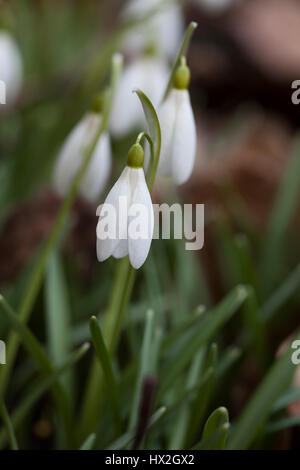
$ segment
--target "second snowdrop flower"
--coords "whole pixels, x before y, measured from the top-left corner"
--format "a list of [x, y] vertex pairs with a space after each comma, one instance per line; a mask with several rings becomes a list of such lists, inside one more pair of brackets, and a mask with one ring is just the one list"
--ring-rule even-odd
[[121, 175], [109, 193], [104, 203], [100, 208], [99, 221], [97, 227], [97, 256], [99, 261], [103, 261], [112, 256], [116, 258], [122, 258], [129, 255], [130, 262], [134, 269], [138, 269], [143, 265], [148, 255], [153, 235], [154, 221], [153, 206], [143, 170], [144, 152], [140, 144], [136, 143], [130, 150], [128, 154], [127, 164]]
[[175, 73], [173, 89], [169, 93], [166, 99], [160, 107], [158, 111], [158, 115], [161, 127], [162, 139], [161, 153], [158, 171], [165, 176], [172, 176], [175, 182], [179, 185], [185, 183], [189, 178], [192, 172], [194, 166], [196, 151], [196, 128], [194, 116], [190, 101], [188, 88], [190, 80], [190, 72], [185, 63], [185, 59], [182, 57], [182, 62]]
[[[54, 187], [57, 193], [62, 197], [66, 196], [70, 189], [74, 178], [82, 163], [85, 153], [95, 138], [101, 122], [102, 117], [98, 112], [90, 111], [83, 117], [71, 132], [67, 138], [60, 152], [54, 172]], [[104, 132], [101, 136], [94, 151], [92, 158], [83, 178], [79, 190], [82, 197], [91, 202], [95, 202], [106, 186], [110, 175], [111, 165], [111, 152], [110, 139], [108, 133]]]

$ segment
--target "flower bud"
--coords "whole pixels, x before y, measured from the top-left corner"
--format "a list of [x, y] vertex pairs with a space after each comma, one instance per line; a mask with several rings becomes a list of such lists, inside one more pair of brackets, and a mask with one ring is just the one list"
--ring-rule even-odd
[[174, 88], [181, 90], [185, 90], [188, 89], [190, 82], [190, 70], [188, 66], [184, 64], [181, 64], [177, 69], [175, 73], [174, 80]]
[[130, 149], [128, 153], [127, 160], [127, 166], [128, 166], [132, 168], [140, 168], [143, 166], [144, 160], [144, 151], [142, 147], [139, 143], [135, 143]]

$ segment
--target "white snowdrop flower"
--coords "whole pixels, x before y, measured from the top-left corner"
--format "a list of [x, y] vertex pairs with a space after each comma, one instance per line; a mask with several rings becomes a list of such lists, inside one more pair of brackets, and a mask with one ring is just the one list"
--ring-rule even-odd
[[162, 175], [168, 176], [172, 176], [175, 181], [178, 185], [185, 183], [189, 178], [192, 172], [194, 166], [196, 151], [196, 128], [194, 116], [190, 101], [188, 89], [190, 78], [190, 73], [187, 65], [180, 65], [175, 74], [174, 87], [169, 93], [166, 99], [158, 110], [158, 116], [161, 127], [162, 141], [160, 158], [158, 170]]
[[156, 107], [162, 99], [163, 94], [169, 75], [169, 68], [165, 61], [161, 58], [148, 56], [139, 59], [128, 66], [125, 70], [119, 82], [113, 104], [110, 122], [110, 129], [113, 135], [118, 136], [122, 136], [136, 128], [140, 128], [144, 121], [144, 116], [140, 105], [137, 100], [133, 99], [132, 94], [133, 89], [137, 88], [142, 89]]
[[161, 4], [161, 10], [149, 18], [149, 20], [140, 26], [136, 27], [129, 33], [125, 39], [125, 49], [130, 53], [135, 54], [143, 51], [149, 42], [155, 42], [161, 53], [172, 60], [176, 54], [180, 44], [184, 28], [184, 23], [182, 13], [180, 6], [174, 4], [164, 7], [162, 7], [164, 0], [131, 0], [128, 7], [125, 11], [125, 17], [130, 18], [142, 15]]
[[112, 256], [116, 258], [121, 258], [129, 255], [130, 262], [134, 269], [138, 269], [143, 265], [148, 255], [153, 235], [154, 223], [154, 216], [151, 198], [145, 178], [144, 171], [142, 167], [144, 158], [144, 151], [140, 144], [136, 143], [130, 150], [128, 154], [127, 165], [119, 178], [109, 193], [104, 203], [101, 207], [97, 229], [97, 256], [99, 261], [103, 261]]
[[0, 31], [0, 79], [4, 85], [5, 89], [5, 100], [2, 104], [12, 105], [14, 102], [21, 88], [23, 77], [23, 69], [21, 55], [17, 44], [13, 37], [7, 31]]
[[[86, 151], [95, 138], [102, 118], [100, 114], [91, 110], [82, 118], [68, 136], [60, 151], [54, 171], [54, 187], [59, 196], [64, 197], [69, 191], [74, 178], [82, 163]], [[110, 139], [108, 133], [104, 132], [99, 139], [88, 167], [82, 180], [79, 190], [81, 195], [88, 201], [93, 202], [97, 199], [106, 186], [110, 175], [111, 165], [111, 152]]]

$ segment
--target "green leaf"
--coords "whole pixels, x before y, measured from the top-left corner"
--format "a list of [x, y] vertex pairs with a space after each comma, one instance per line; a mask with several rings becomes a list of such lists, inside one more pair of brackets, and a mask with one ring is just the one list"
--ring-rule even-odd
[[101, 365], [109, 392], [109, 396], [111, 404], [116, 430], [117, 434], [121, 431], [122, 427], [122, 421], [118, 388], [114, 374], [109, 354], [106, 347], [103, 337], [101, 329], [96, 317], [91, 317], [90, 322], [90, 330], [91, 336], [96, 353]]
[[229, 429], [229, 423], [225, 423], [213, 433], [214, 434], [210, 436], [206, 439], [203, 439], [191, 449], [194, 450], [210, 450], [214, 449], [223, 439], [225, 435], [225, 440], [226, 440]]
[[198, 391], [194, 401], [191, 407], [190, 419], [186, 439], [186, 447], [192, 445], [197, 436], [198, 433], [201, 428], [204, 421], [207, 410], [212, 399], [213, 391], [215, 380], [217, 364], [218, 354], [218, 350], [217, 346], [214, 342], [210, 348], [208, 352], [204, 367], [204, 375], [211, 371], [209, 379]]
[[246, 286], [238, 286], [213, 310], [212, 310], [198, 326], [194, 328], [183, 346], [179, 349], [174, 357], [172, 357], [172, 367], [169, 363], [164, 367], [162, 375], [163, 379], [159, 393], [160, 398], [176, 379], [189, 362], [197, 352], [201, 346], [210, 341], [212, 338], [219, 330], [238, 310], [248, 296], [248, 292]]
[[234, 426], [228, 442], [228, 449], [240, 450], [249, 448], [261, 427], [266, 421], [270, 413], [275, 402], [290, 385], [295, 371], [295, 367], [292, 363], [290, 349], [281, 358], [276, 361], [261, 384], [259, 386], [246, 406], [242, 414]]
[[220, 430], [220, 435], [214, 444], [209, 450], [224, 450], [228, 432], [229, 420], [228, 412], [226, 408], [220, 407], [215, 410], [208, 418], [204, 427], [202, 439], [207, 441], [216, 433]]
[[8, 413], [5, 405], [1, 397], [0, 402], [0, 414], [8, 436], [11, 449], [12, 450], [18, 450], [18, 446], [14, 431], [13, 426]]
[[[47, 377], [53, 374], [53, 366], [40, 344], [36, 338], [29, 329], [19, 318], [4, 298], [0, 294], [0, 305], [7, 321], [15, 331], [16, 331], [28, 352], [36, 364], [39, 370], [44, 377]], [[64, 420], [66, 434], [67, 436], [70, 424], [70, 411], [69, 401], [60, 383], [56, 381], [53, 386], [53, 391], [58, 403], [59, 408]]]
[[[54, 369], [52, 374], [45, 378], [41, 379], [37, 379], [35, 383], [30, 388], [27, 394], [24, 394], [19, 406], [13, 411], [11, 420], [16, 430], [28, 415], [30, 411], [42, 396], [44, 394], [54, 385], [58, 378], [81, 359], [88, 350], [90, 346], [87, 342], [75, 351], [66, 359], [64, 360], [62, 364]], [[6, 432], [0, 432], [0, 445], [2, 448], [6, 441]]]
[[176, 70], [180, 64], [181, 57], [186, 56], [191, 38], [194, 32], [197, 27], [198, 26], [196, 22], [191, 22], [187, 28], [185, 33], [180, 47], [176, 58], [173, 65], [168, 83], [163, 97], [163, 101], [166, 99], [173, 85], [174, 79], [174, 77]]
[[275, 413], [284, 409], [289, 405], [294, 402], [300, 400], [300, 388], [294, 388], [283, 394], [274, 404], [272, 408], [272, 412]]
[[[106, 450], [121, 450], [125, 448], [134, 440], [135, 436], [135, 430], [130, 430], [124, 434], [110, 445]], [[166, 407], [162, 406], [164, 407], [159, 408], [152, 416], [147, 427], [147, 431], [148, 430], [155, 426], [160, 420], [164, 415], [166, 411]]]
[[[54, 251], [51, 255], [48, 262], [46, 272], [46, 316], [48, 343], [50, 355], [55, 365], [60, 365], [70, 352], [70, 313], [66, 282], [64, 276], [62, 264], [57, 251]], [[68, 391], [69, 396], [71, 396], [71, 390], [72, 382], [69, 374], [61, 377], [62, 382]]]
[[151, 359], [153, 339], [154, 334], [155, 318], [153, 310], [148, 310], [146, 313], [146, 322], [145, 327], [139, 368], [137, 381], [135, 390], [133, 398], [131, 412], [129, 422], [129, 429], [134, 429], [137, 423], [137, 419], [143, 378], [151, 372]]
[[272, 433], [276, 432], [296, 426], [300, 426], [300, 416], [298, 415], [299, 416], [295, 416], [287, 418], [272, 422], [266, 427], [266, 432], [268, 433]]
[[294, 141], [293, 149], [285, 172], [280, 187], [271, 215], [267, 234], [264, 240], [264, 251], [262, 257], [262, 276], [267, 293], [271, 290], [273, 286], [276, 282], [278, 277], [278, 271], [281, 267], [286, 245], [286, 234], [290, 224], [298, 202], [300, 187], [300, 134], [298, 134]]
[[151, 139], [153, 143], [153, 156], [154, 160], [150, 166], [149, 164], [149, 174], [148, 185], [151, 193], [155, 179], [157, 169], [159, 161], [161, 148], [161, 131], [159, 121], [155, 110], [149, 98], [140, 90], [134, 90], [137, 94], [141, 102], [145, 116], [148, 127], [149, 134]]
[[264, 323], [268, 323], [283, 305], [296, 293], [299, 288], [300, 284], [300, 263], [292, 272], [289, 276], [280, 286], [270, 297], [263, 305], [260, 310], [260, 315]]
[[87, 438], [83, 443], [80, 448], [80, 450], [85, 450], [83, 451], [92, 450], [93, 447], [96, 439], [96, 434], [94, 433], [93, 433], [87, 437]]

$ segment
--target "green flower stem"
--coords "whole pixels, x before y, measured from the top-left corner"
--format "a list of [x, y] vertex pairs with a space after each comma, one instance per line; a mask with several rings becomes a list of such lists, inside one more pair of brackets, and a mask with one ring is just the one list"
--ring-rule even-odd
[[[19, 309], [19, 317], [22, 322], [27, 323], [41, 286], [46, 264], [50, 254], [55, 246], [64, 225], [65, 220], [69, 212], [83, 177], [91, 160], [98, 141], [102, 134], [106, 130], [108, 123], [112, 104], [115, 91], [122, 67], [122, 57], [117, 53], [113, 58], [112, 63], [112, 68], [111, 85], [109, 89], [106, 93], [103, 116], [97, 133], [91, 145], [88, 149], [84, 157], [83, 162], [74, 179], [70, 190], [60, 209], [50, 234], [43, 247], [41, 254], [38, 259], [33, 272], [28, 289]], [[19, 339], [15, 333], [11, 333], [7, 342], [7, 363], [5, 368], [1, 368], [0, 381], [0, 397], [4, 395], [9, 378], [15, 359], [19, 344]]]
[[176, 58], [174, 62], [168, 83], [165, 92], [163, 96], [163, 100], [164, 102], [173, 86], [174, 78], [177, 69], [179, 65], [181, 65], [183, 58], [186, 56], [190, 41], [194, 32], [197, 27], [198, 26], [196, 22], [191, 22], [187, 28], [185, 33], [180, 47]]

